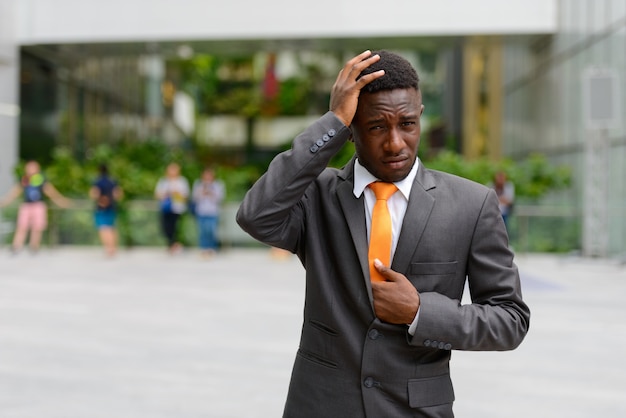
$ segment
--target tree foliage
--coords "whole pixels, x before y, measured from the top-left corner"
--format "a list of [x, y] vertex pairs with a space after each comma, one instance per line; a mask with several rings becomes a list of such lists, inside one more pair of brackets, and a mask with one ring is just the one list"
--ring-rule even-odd
[[571, 180], [571, 169], [567, 166], [553, 166], [543, 154], [533, 154], [524, 160], [517, 162], [510, 159], [505, 159], [495, 162], [485, 157], [474, 160], [468, 160], [459, 154], [451, 151], [442, 151], [433, 158], [424, 162], [427, 167], [457, 175], [484, 184], [488, 184], [493, 181], [494, 174], [499, 171], [504, 171], [508, 179], [515, 184], [516, 196], [536, 199], [551, 191], [560, 190], [569, 187]]
[[[197, 153], [170, 146], [159, 140], [122, 142], [115, 144], [100, 144], [88, 152], [84, 162], [78, 162], [67, 147], [57, 147], [53, 152], [52, 163], [44, 168], [45, 175], [62, 193], [75, 198], [86, 197], [91, 184], [97, 176], [99, 164], [107, 163], [112, 177], [116, 179], [124, 191], [125, 199], [152, 199], [157, 180], [162, 176], [168, 163], [175, 162], [180, 164], [182, 173], [191, 183], [200, 176], [206, 162], [199, 158]], [[245, 192], [260, 174], [258, 168], [253, 166], [243, 167], [232, 167], [224, 165], [215, 165], [216, 176], [225, 182], [228, 200], [240, 200]]]

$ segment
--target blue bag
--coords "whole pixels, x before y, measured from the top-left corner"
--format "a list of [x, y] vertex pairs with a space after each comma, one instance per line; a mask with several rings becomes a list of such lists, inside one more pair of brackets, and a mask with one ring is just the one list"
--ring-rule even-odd
[[172, 200], [169, 196], [167, 197], [161, 201], [160, 206], [160, 208], [161, 212], [166, 213], [172, 213]]

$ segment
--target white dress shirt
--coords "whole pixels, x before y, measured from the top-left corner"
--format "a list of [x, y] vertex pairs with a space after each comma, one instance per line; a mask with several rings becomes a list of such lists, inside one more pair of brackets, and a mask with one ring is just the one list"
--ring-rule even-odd
[[[391, 260], [393, 260], [404, 217], [408, 204], [411, 188], [419, 167], [419, 159], [416, 159], [415, 163], [407, 176], [402, 180], [394, 183], [398, 189], [387, 201], [387, 205], [391, 216], [392, 224], [392, 237]], [[354, 167], [354, 183], [353, 194], [358, 198], [364, 193], [367, 235], [369, 241], [372, 212], [376, 199], [373, 191], [367, 186], [374, 181], [379, 181], [379, 179], [372, 175], [366, 168], [362, 166], [357, 157]], [[413, 321], [409, 326], [409, 332], [412, 336], [415, 331], [419, 314], [419, 307], [417, 314]]]

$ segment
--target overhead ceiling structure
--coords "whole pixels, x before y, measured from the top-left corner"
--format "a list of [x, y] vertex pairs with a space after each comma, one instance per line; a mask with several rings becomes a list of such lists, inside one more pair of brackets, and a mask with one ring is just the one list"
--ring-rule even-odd
[[47, 45], [38, 52], [70, 56], [88, 53], [94, 55], [147, 54], [157, 53], [166, 57], [192, 53], [243, 54], [258, 51], [297, 50], [339, 50], [346, 51], [394, 47], [418, 50], [440, 48], [466, 36], [530, 36], [550, 34], [556, 31], [557, 0], [475, 0], [471, 2], [448, 0], [426, 3], [407, 0], [392, 0], [382, 4], [373, 0], [362, 0], [357, 3], [346, 0], [321, 0], [295, 5], [278, 0], [268, 0], [262, 3], [251, 0], [232, 0], [215, 4], [200, 0], [154, 0], [148, 3], [141, 0], [110, 0], [106, 2], [78, 0], [21, 0], [15, 3], [18, 44], [34, 51], [36, 46]]

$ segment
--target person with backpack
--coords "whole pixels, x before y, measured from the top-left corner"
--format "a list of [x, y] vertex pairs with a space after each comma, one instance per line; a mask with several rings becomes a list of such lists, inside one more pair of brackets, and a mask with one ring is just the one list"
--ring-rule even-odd
[[111, 257], [115, 255], [117, 251], [117, 233], [115, 225], [117, 214], [117, 209], [116, 204], [123, 196], [123, 191], [116, 181], [110, 177], [108, 167], [105, 163], [99, 166], [99, 176], [93, 183], [89, 193], [90, 198], [95, 201], [94, 218], [95, 224], [98, 231], [99, 237], [107, 255]]

